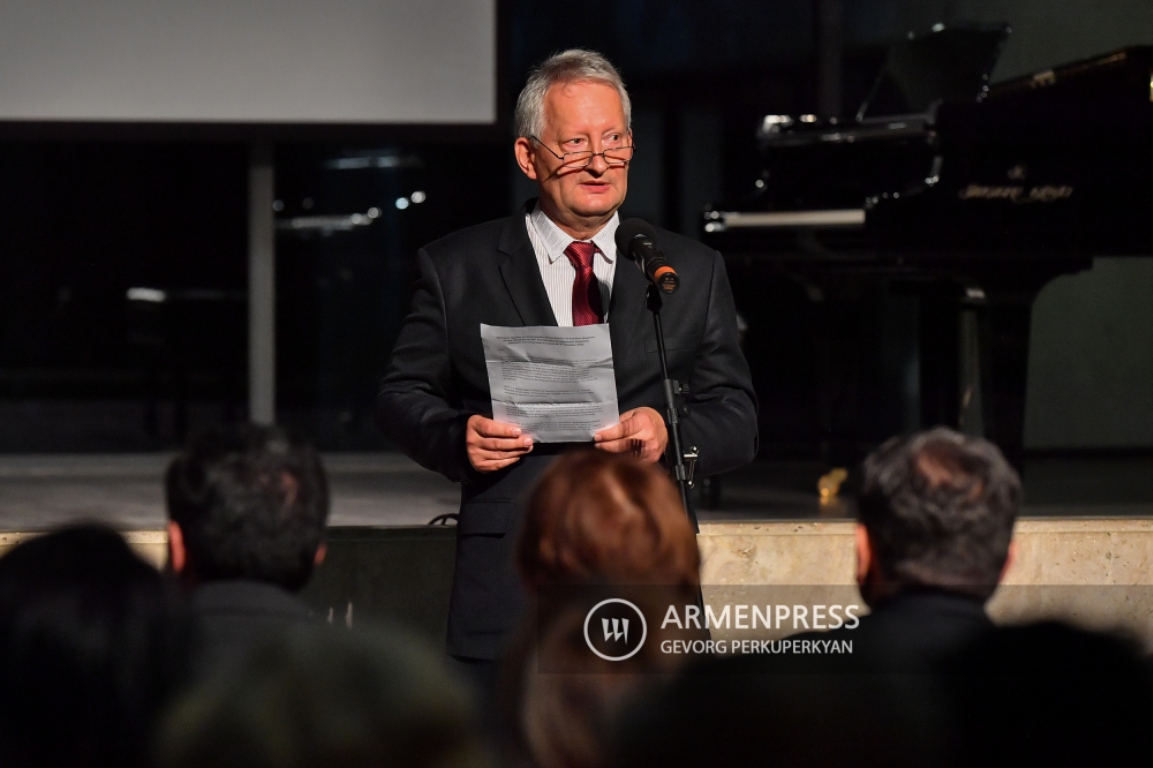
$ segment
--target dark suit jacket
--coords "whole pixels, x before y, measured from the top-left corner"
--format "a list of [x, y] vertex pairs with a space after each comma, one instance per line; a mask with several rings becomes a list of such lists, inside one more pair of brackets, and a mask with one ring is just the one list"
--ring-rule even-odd
[[200, 663], [204, 669], [224, 662], [259, 642], [299, 628], [323, 625], [320, 617], [296, 596], [275, 585], [249, 580], [223, 580], [208, 582], [197, 587], [190, 595], [190, 603], [197, 622], [201, 641]]
[[678, 766], [719, 765], [764, 762], [768, 752], [781, 764], [857, 765], [950, 765], [950, 744], [946, 738], [956, 721], [948, 706], [939, 664], [993, 627], [980, 600], [938, 590], [913, 590], [882, 601], [856, 628], [805, 632], [788, 638], [793, 641], [851, 641], [852, 654], [738, 653], [706, 659], [689, 667], [668, 690], [659, 690], [645, 706], [632, 707], [619, 731], [625, 737], [614, 764]]
[[[466, 423], [472, 414], [491, 416], [491, 401], [479, 324], [516, 327], [556, 324], [522, 212], [461, 231], [428, 245], [417, 254], [420, 273], [410, 312], [401, 331], [378, 399], [376, 418], [379, 430], [418, 463], [462, 484], [456, 567], [449, 619], [448, 649], [452, 655], [495, 659], [522, 611], [523, 599], [512, 563], [513, 546], [526, 494], [560, 449], [543, 443], [511, 467], [491, 474], [476, 473], [468, 461], [465, 443]], [[680, 291], [666, 298], [662, 315], [671, 377], [690, 386], [682, 428], [685, 445], [700, 448], [697, 472], [707, 476], [750, 462], [756, 449], [756, 413], [748, 366], [738, 346], [735, 311], [722, 257], [698, 242], [660, 230], [656, 240], [681, 278]], [[632, 263], [622, 258], [617, 265], [608, 315], [620, 411], [643, 406], [664, 410], [653, 322], [645, 306], [646, 279]]]
[[861, 617], [859, 626], [853, 629], [845, 627], [827, 632], [808, 632], [797, 635], [791, 639], [805, 639], [851, 641], [853, 651], [851, 656], [833, 657], [814, 657], [811, 663], [827, 667], [838, 666], [861, 672], [904, 674], [932, 674], [952, 655], [983, 634], [995, 628], [984, 609], [984, 600], [938, 589], [909, 589], [879, 603], [868, 615]]

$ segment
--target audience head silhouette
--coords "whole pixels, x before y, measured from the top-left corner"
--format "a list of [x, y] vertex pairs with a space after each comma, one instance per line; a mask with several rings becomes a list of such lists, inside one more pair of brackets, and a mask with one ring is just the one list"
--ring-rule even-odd
[[1153, 745], [1149, 724], [1153, 719], [1153, 691], [1149, 668], [1130, 644], [1116, 637], [1051, 621], [1024, 626], [1006, 627], [982, 636], [949, 663], [944, 677], [955, 735], [954, 760], [958, 766], [1038, 766], [1133, 765], [1148, 761]]
[[675, 487], [662, 470], [630, 459], [593, 450], [569, 452], [557, 460], [542, 477], [529, 500], [516, 557], [522, 577], [528, 587], [538, 589], [554, 585], [595, 583], [642, 584], [696, 588], [699, 584], [700, 557], [693, 531]]
[[938, 428], [889, 440], [865, 459], [863, 486], [858, 500], [859, 524], [857, 532], [858, 576], [864, 598], [871, 603], [905, 587], [923, 587], [958, 592], [982, 598], [990, 597], [1011, 559], [1012, 530], [1022, 501], [1019, 476], [992, 442]]
[[522, 580], [538, 599], [506, 661], [506, 686], [510, 695], [510, 727], [524, 759], [543, 768], [589, 768], [604, 765], [609, 756], [608, 731], [613, 718], [624, 702], [683, 662], [683, 658], [659, 652], [656, 633], [647, 634], [647, 642], [624, 661], [608, 661], [593, 654], [586, 643], [589, 608], [603, 598], [627, 598], [648, 616], [671, 604], [697, 601], [700, 560], [694, 533], [676, 489], [663, 471], [633, 459], [590, 449], [564, 454], [544, 473], [528, 503], [517, 554]]
[[158, 711], [185, 681], [191, 648], [190, 624], [173, 586], [153, 567], [136, 556], [118, 533], [96, 526], [73, 526], [21, 543], [0, 560], [0, 760], [6, 766], [143, 766], [147, 746]]
[[166, 478], [166, 496], [169, 519], [170, 559], [173, 569], [189, 583], [239, 579], [266, 582], [297, 592], [308, 582], [315, 563], [323, 558], [323, 539], [329, 508], [327, 482], [319, 456], [313, 448], [281, 428], [247, 424], [214, 429], [197, 438], [169, 466]]
[[318, 628], [293, 632], [261, 645], [197, 685], [171, 712], [160, 732], [157, 763], [163, 768], [373, 768], [384, 765], [400, 768], [465, 768], [485, 765], [468, 699], [435, 656], [402, 637], [372, 631], [332, 632]]

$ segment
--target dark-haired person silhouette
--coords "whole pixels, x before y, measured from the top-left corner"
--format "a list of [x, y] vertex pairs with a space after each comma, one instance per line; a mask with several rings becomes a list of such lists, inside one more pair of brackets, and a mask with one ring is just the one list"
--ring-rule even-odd
[[136, 555], [116, 531], [92, 525], [68, 527], [19, 544], [0, 559], [0, 763], [8, 768], [59, 768], [63, 766], [144, 766], [155, 720], [164, 706], [180, 690], [188, 678], [193, 648], [192, 621], [175, 587], [159, 571]]
[[297, 596], [325, 555], [324, 536], [330, 504], [324, 468], [315, 449], [280, 428], [245, 424], [215, 429], [193, 440], [168, 468], [166, 480], [170, 567], [189, 596], [201, 628], [207, 662], [244, 647], [264, 636], [321, 620]]

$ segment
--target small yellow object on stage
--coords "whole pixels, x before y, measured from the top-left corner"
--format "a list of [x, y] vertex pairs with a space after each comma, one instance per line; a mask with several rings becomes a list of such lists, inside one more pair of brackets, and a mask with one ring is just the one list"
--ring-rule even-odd
[[834, 502], [839, 493], [840, 488], [843, 482], [847, 479], [848, 473], [846, 469], [838, 467], [833, 469], [829, 472], [819, 478], [817, 486], [821, 504], [830, 504]]

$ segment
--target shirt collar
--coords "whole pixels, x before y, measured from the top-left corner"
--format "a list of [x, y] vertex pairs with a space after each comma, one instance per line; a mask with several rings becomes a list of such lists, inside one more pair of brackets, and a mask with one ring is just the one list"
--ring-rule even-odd
[[[546, 247], [549, 264], [553, 263], [564, 254], [564, 250], [573, 242], [573, 238], [564, 231], [542, 211], [538, 203], [530, 215], [530, 220]], [[610, 264], [615, 261], [617, 250], [615, 242], [615, 233], [620, 222], [618, 213], [614, 212], [610, 220], [590, 239], [597, 247], [605, 260]]]

